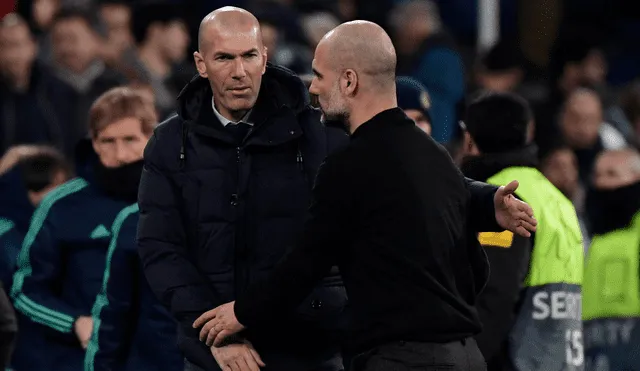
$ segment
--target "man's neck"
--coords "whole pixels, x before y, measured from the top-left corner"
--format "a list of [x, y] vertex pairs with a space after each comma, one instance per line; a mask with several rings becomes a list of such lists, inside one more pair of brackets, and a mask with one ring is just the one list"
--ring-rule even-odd
[[155, 75], [160, 77], [164, 77], [169, 74], [171, 66], [165, 60], [157, 48], [148, 44], [146, 44], [141, 46], [138, 50], [138, 56], [141, 61], [149, 71]]
[[375, 97], [371, 97], [367, 99], [364, 99], [356, 105], [362, 109], [354, 109], [349, 116], [349, 130], [350, 134], [354, 133], [358, 127], [367, 122], [380, 113], [387, 110], [397, 107], [397, 100], [394, 93], [394, 95], [386, 97], [382, 96]]
[[247, 114], [249, 110], [236, 111], [232, 112], [221, 107], [215, 103], [215, 99], [212, 97], [212, 104], [213, 108], [217, 114], [228, 120], [232, 122], [239, 122], [246, 118]]

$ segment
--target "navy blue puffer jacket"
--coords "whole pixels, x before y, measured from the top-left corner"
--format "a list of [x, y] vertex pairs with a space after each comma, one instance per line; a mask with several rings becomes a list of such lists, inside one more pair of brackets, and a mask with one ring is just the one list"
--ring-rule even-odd
[[[347, 143], [348, 137], [344, 131], [325, 127], [320, 123], [318, 111], [310, 107], [308, 94], [301, 80], [288, 70], [268, 64], [257, 101], [248, 120], [255, 126], [241, 144], [237, 145], [232, 135], [213, 114], [211, 89], [207, 80], [196, 76], [179, 96], [180, 107], [178, 114], [158, 126], [145, 151], [145, 163], [139, 193], [140, 218], [138, 234], [138, 247], [150, 286], [179, 322], [178, 341], [188, 360], [208, 370], [217, 368], [208, 348], [198, 340], [198, 330], [192, 329], [192, 322], [204, 312], [232, 300], [251, 283], [263, 279], [294, 245], [302, 230], [317, 169], [330, 151]], [[269, 352], [290, 352], [293, 358], [322, 358], [322, 353], [340, 353], [337, 346], [341, 333], [346, 294], [341, 280], [335, 270], [306, 300], [286, 324], [278, 323], [278, 327], [257, 329], [245, 334], [269, 366]]]

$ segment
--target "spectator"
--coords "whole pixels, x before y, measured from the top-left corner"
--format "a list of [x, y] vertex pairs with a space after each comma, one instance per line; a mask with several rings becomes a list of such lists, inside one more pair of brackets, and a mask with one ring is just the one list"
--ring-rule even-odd
[[[477, 98], [468, 107], [465, 123], [471, 138], [474, 154], [463, 163], [462, 170], [465, 175], [497, 185], [504, 185], [512, 179], [518, 179], [521, 185], [515, 192], [518, 197], [531, 205], [539, 223], [534, 237], [522, 238], [509, 232], [495, 233], [480, 233], [478, 239], [485, 249], [491, 268], [489, 282], [478, 298], [478, 309], [485, 330], [476, 338], [490, 371], [543, 369], [548, 370], [583, 368], [582, 322], [579, 308], [583, 258], [582, 237], [575, 209], [569, 200], [536, 169], [538, 160], [532, 133], [533, 115], [527, 101], [512, 93], [488, 93]], [[563, 298], [563, 316], [555, 315], [554, 307], [556, 298]]]
[[102, 57], [109, 66], [114, 67], [119, 63], [125, 51], [133, 46], [133, 37], [131, 29], [131, 19], [132, 15], [131, 2], [127, 0], [99, 0], [99, 15], [106, 27], [106, 45], [100, 50]]
[[72, 129], [67, 118], [72, 116], [72, 105], [73, 91], [49, 72], [36, 58], [38, 47], [25, 21], [14, 12], [0, 19], [0, 123], [0, 157], [13, 144], [50, 144], [68, 154], [72, 153], [73, 143], [69, 143], [66, 133]]
[[91, 310], [101, 286], [110, 236], [109, 229], [119, 211], [136, 200], [142, 164], [143, 149], [157, 121], [157, 117], [152, 104], [145, 95], [129, 88], [116, 88], [102, 95], [92, 106], [89, 119], [89, 131], [97, 158], [93, 164], [93, 177], [89, 179], [76, 178], [62, 185], [46, 196], [37, 208], [18, 260], [19, 269], [15, 275], [12, 293], [16, 309], [43, 326], [43, 339], [33, 339], [44, 346], [40, 349], [49, 369], [82, 371], [86, 348], [94, 326]]
[[578, 159], [579, 173], [582, 184], [588, 184], [592, 168], [596, 155], [603, 150], [626, 148], [627, 143], [619, 132], [609, 124], [603, 121], [602, 104], [599, 97], [594, 91], [586, 89], [579, 89], [570, 94], [562, 109], [560, 117], [560, 128], [564, 138], [569, 146], [573, 149]]
[[339, 25], [340, 21], [331, 12], [318, 12], [303, 16], [302, 23], [307, 41], [312, 51], [316, 49], [317, 45], [324, 35]]
[[177, 69], [178, 64], [184, 62], [189, 42], [189, 36], [180, 6], [166, 2], [149, 2], [140, 4], [134, 8], [133, 21], [132, 25], [135, 42], [135, 50], [125, 54], [123, 65], [126, 70], [125, 74], [135, 81], [150, 85], [153, 89], [156, 101], [156, 106], [161, 118], [165, 118], [176, 111], [176, 97], [179, 92], [170, 82]]
[[595, 235], [601, 235], [627, 226], [635, 214], [640, 208], [640, 199], [637, 192], [640, 186], [640, 164], [637, 151], [630, 149], [605, 151], [598, 155], [589, 187], [587, 198], [587, 209], [589, 213], [592, 227], [591, 232]]
[[575, 206], [583, 238], [583, 246], [586, 251], [590, 243], [589, 234], [588, 218], [585, 213], [584, 202], [585, 191], [579, 180], [577, 157], [571, 148], [563, 144], [551, 149], [541, 156], [540, 166], [540, 170], [547, 179], [571, 201]]
[[593, 239], [589, 250], [584, 273], [583, 300], [583, 313], [585, 333], [585, 356], [589, 370], [629, 370], [637, 368], [639, 359], [637, 351], [640, 340], [640, 334], [637, 325], [640, 297], [638, 286], [640, 282], [639, 270], [640, 240], [640, 162], [640, 154], [632, 149], [621, 151], [608, 151], [599, 155], [596, 162], [592, 188], [588, 198], [589, 205], [593, 212]]
[[551, 183], [557, 188], [570, 200], [574, 201], [576, 196], [579, 191], [579, 185], [577, 159], [575, 153], [567, 146], [558, 146], [544, 155], [541, 161], [540, 170]]
[[455, 134], [458, 119], [456, 107], [464, 97], [465, 89], [465, 81], [463, 63], [449, 35], [443, 30], [437, 6], [431, 0], [413, 0], [398, 5], [392, 12], [390, 18], [390, 23], [398, 56], [398, 65], [397, 70], [399, 75], [411, 76], [421, 82], [429, 92], [432, 102], [431, 114], [432, 118], [432, 135], [435, 140], [442, 143], [449, 142]]
[[319, 165], [330, 151], [345, 143], [347, 138], [342, 130], [321, 126], [318, 112], [309, 107], [308, 94], [299, 78], [290, 71], [267, 63], [257, 19], [247, 11], [226, 6], [208, 15], [201, 24], [200, 49], [195, 58], [200, 76], [187, 85], [179, 97], [179, 114], [158, 126], [145, 151], [145, 163], [139, 196], [140, 216], [138, 239], [139, 250], [150, 286], [179, 322], [178, 340], [189, 370], [221, 370], [238, 357], [250, 357], [253, 346], [271, 370], [334, 371], [342, 369], [339, 345], [346, 294], [340, 277], [334, 269], [293, 314], [291, 324], [261, 329], [244, 334], [240, 341], [221, 347], [208, 347], [198, 339], [198, 331], [192, 327], [193, 321], [204, 312], [232, 299], [251, 283], [267, 275], [292, 246], [302, 230], [312, 185]]
[[476, 68], [475, 75], [475, 82], [478, 87], [482, 89], [498, 92], [517, 92], [525, 77], [525, 73], [523, 64], [524, 60], [517, 46], [504, 41], [501, 41], [492, 47], [486, 54], [482, 55]]
[[635, 143], [638, 148], [640, 148], [640, 81], [637, 81], [629, 86], [623, 93], [621, 98], [620, 107], [624, 116], [623, 120], [628, 128], [632, 142]]
[[554, 138], [559, 135], [558, 129], [563, 130], [557, 126], [557, 117], [569, 97], [577, 90], [585, 86], [595, 91], [603, 98], [601, 103], [603, 111], [610, 107], [609, 94], [606, 84], [607, 64], [599, 45], [598, 38], [594, 33], [584, 29], [574, 31], [566, 35], [560, 35], [550, 54], [549, 76], [548, 80], [549, 88], [546, 102], [536, 108], [536, 141], [541, 149], [546, 150], [553, 145]]
[[105, 66], [104, 62], [100, 59], [101, 38], [97, 31], [97, 19], [91, 10], [77, 7], [68, 7], [60, 10], [53, 21], [52, 30], [54, 69], [56, 76], [65, 82], [75, 92], [72, 101], [76, 111], [66, 119], [74, 124], [64, 131], [68, 141], [75, 145], [79, 140], [87, 136], [87, 117], [92, 103], [102, 94], [108, 90], [124, 83], [124, 78], [113, 70]]
[[62, 2], [61, 0], [22, 0], [17, 1], [16, 8], [17, 13], [26, 20], [39, 46], [38, 51], [38, 60], [43, 63], [49, 65], [52, 60], [52, 45], [50, 30], [55, 16], [59, 10]]
[[431, 101], [428, 93], [424, 86], [414, 79], [404, 76], [396, 77], [396, 91], [398, 106], [403, 109], [405, 114], [414, 121], [419, 128], [427, 134], [431, 135], [431, 117], [429, 111], [431, 105]]
[[276, 65], [282, 66], [289, 69], [298, 74], [310, 73], [311, 56], [309, 50], [304, 46], [288, 42], [283, 32], [279, 27], [277, 19], [273, 19], [267, 15], [259, 16], [260, 26], [264, 44], [267, 49], [267, 57], [268, 61]]
[[[34, 208], [39, 202], [45, 193], [65, 181], [71, 175], [67, 162], [59, 152], [52, 148], [45, 146], [21, 145], [12, 147], [0, 160], [0, 217], [10, 220], [19, 234], [23, 236], [26, 235]], [[47, 187], [40, 188], [41, 183], [33, 182], [32, 179], [43, 179], [39, 176], [47, 178], [49, 182]], [[44, 167], [33, 169], [33, 158]]]
[[[65, 158], [58, 152], [50, 148], [42, 147], [44, 148], [36, 148], [37, 151], [26, 155], [19, 159], [9, 172], [14, 172], [18, 173], [21, 187], [26, 190], [25, 195], [33, 209], [38, 206], [43, 198], [51, 191], [55, 188], [71, 178], [71, 169]], [[11, 288], [12, 284], [12, 277], [15, 272], [16, 264], [19, 250], [19, 246], [14, 246], [8, 249], [6, 244], [0, 261], [1, 270], [0, 277], [5, 287]], [[16, 229], [15, 222], [9, 219], [5, 219], [5, 225], [12, 228], [6, 228], [19, 237], [15, 241], [21, 243], [26, 233], [21, 229]], [[22, 196], [14, 193], [13, 198]]]
[[[10, 209], [9, 217], [4, 219], [7, 230], [0, 238], [0, 247], [2, 251], [0, 258], [0, 272], [3, 286], [10, 289], [13, 283], [13, 275], [17, 269], [17, 258], [24, 238], [27, 232], [28, 224], [33, 211], [47, 194], [71, 177], [71, 170], [67, 161], [60, 153], [49, 147], [27, 146], [12, 148], [5, 157], [13, 156], [15, 160], [1, 180], [14, 183], [13, 190], [9, 189], [9, 198], [13, 200], [7, 205]], [[40, 354], [33, 354], [33, 348], [43, 344], [34, 342], [40, 337], [41, 329], [19, 312], [17, 316], [20, 330], [17, 337], [15, 349], [12, 356], [11, 365], [14, 370], [33, 370], [45, 367]], [[18, 207], [23, 210], [17, 212]]]

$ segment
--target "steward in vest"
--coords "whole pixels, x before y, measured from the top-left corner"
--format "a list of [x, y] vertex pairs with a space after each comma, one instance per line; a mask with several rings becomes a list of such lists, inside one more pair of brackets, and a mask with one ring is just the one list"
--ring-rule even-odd
[[491, 274], [487, 286], [479, 298], [478, 307], [484, 330], [476, 339], [487, 361], [489, 370], [516, 370], [521, 371], [546, 370], [582, 370], [584, 366], [581, 313], [581, 290], [583, 259], [582, 238], [575, 209], [570, 201], [537, 170], [537, 150], [532, 143], [532, 114], [527, 102], [515, 94], [489, 93], [478, 98], [468, 106], [465, 124], [467, 130], [465, 148], [467, 156], [463, 162], [462, 168], [464, 175], [496, 185], [505, 185], [515, 178], [521, 185], [514, 193], [532, 207], [538, 221], [537, 231], [530, 238], [518, 237], [507, 231], [500, 233], [480, 233], [478, 237], [489, 258]]
[[637, 350], [640, 343], [640, 163], [640, 153], [630, 150], [603, 152], [596, 161], [593, 187], [588, 191], [587, 206], [593, 238], [587, 254], [583, 290], [583, 311], [586, 366], [587, 370], [637, 370], [640, 366], [640, 355]]

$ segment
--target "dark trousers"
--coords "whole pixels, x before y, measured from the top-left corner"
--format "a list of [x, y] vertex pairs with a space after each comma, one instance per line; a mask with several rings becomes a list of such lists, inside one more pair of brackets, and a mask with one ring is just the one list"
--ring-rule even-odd
[[475, 341], [470, 338], [461, 341], [439, 344], [441, 343], [397, 342], [388, 344], [377, 347], [354, 358], [350, 371], [487, 371], [486, 363]]

